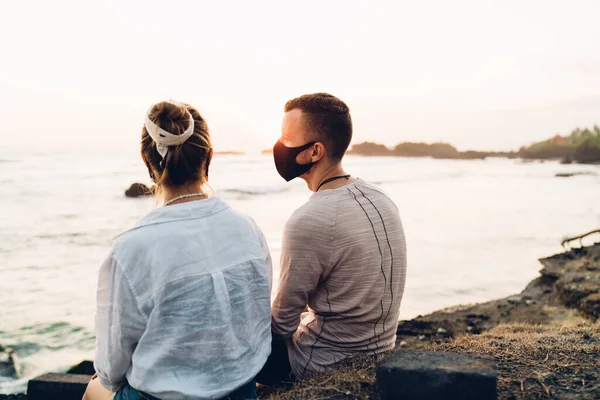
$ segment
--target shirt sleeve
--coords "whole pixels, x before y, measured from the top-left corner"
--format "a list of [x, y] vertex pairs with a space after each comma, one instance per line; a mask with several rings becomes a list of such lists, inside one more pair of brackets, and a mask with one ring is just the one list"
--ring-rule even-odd
[[290, 338], [296, 331], [301, 321], [301, 315], [305, 310], [310, 299], [316, 290], [327, 266], [331, 259], [331, 249], [332, 233], [322, 219], [301, 216], [298, 218], [292, 218], [286, 226], [283, 237], [280, 270], [280, 276], [278, 292], [272, 306], [272, 325], [273, 333], [284, 338]]
[[112, 253], [101, 266], [99, 273], [97, 293], [97, 306], [95, 323], [96, 351], [94, 366], [102, 386], [115, 393], [126, 381], [126, 373], [130, 367], [134, 350], [145, 328], [145, 320], [138, 308], [138, 304], [127, 279]]

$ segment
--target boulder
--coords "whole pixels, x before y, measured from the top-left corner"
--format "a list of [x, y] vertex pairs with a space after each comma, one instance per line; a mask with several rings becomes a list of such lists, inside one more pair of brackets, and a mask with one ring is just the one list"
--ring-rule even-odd
[[0, 376], [2, 377], [19, 378], [19, 367], [18, 362], [17, 355], [16, 351], [10, 348], [6, 348], [0, 345]]
[[377, 367], [376, 376], [376, 383], [379, 394], [382, 399], [424, 400], [448, 400], [452, 399], [477, 400], [493, 400], [497, 399], [496, 388], [496, 372], [493, 359], [488, 357], [456, 353], [407, 350], [398, 350], [385, 357], [381, 364]]
[[133, 183], [125, 192], [125, 196], [128, 197], [134, 198], [143, 196], [152, 195], [154, 191], [153, 188], [151, 188], [142, 183]]
[[592, 317], [596, 318], [600, 317], [600, 242], [591, 246], [579, 248], [574, 248], [564, 253], [560, 254], [540, 260], [544, 267], [541, 271], [543, 275], [556, 279], [555, 286], [557, 293], [564, 304], [581, 310]]
[[50, 373], [30, 380], [28, 384], [27, 394], [29, 400], [81, 400], [84, 393], [91, 378], [91, 375], [69, 374]]
[[67, 374], [73, 374], [92, 375], [96, 373], [93, 363], [93, 361], [85, 360], [78, 364], [73, 366], [67, 370]]

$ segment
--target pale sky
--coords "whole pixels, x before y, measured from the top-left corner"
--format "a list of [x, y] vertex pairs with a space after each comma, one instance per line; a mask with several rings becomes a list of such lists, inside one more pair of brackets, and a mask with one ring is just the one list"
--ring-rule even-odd
[[83, 1], [0, 1], [0, 137], [5, 148], [137, 148], [144, 113], [153, 102], [170, 98], [194, 104], [208, 121], [216, 150], [259, 150], [271, 146], [280, 134], [281, 111], [286, 100], [301, 94], [324, 90], [340, 97], [350, 106], [355, 125], [354, 144], [367, 139], [393, 145], [402, 141], [447, 141], [462, 149], [510, 149], [582, 126], [600, 125], [600, 0], [347, 1]]

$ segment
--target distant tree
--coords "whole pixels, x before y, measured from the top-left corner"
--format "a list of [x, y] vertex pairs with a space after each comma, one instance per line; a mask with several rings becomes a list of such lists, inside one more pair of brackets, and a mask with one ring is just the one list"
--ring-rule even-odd
[[445, 143], [436, 143], [430, 144], [424, 143], [404, 142], [406, 143], [401, 143], [396, 146], [393, 151], [394, 155], [408, 157], [423, 157], [446, 158], [457, 158], [459, 154], [456, 148], [449, 144]]
[[591, 130], [587, 128], [575, 128], [568, 136], [564, 137], [557, 135], [551, 139], [544, 141], [535, 143], [519, 150], [519, 155], [524, 158], [535, 159], [549, 159], [560, 158], [564, 160], [571, 159], [580, 162], [596, 162], [600, 161], [598, 154], [597, 145], [600, 147], [600, 129], [596, 124]]
[[391, 150], [384, 145], [372, 142], [364, 142], [352, 146], [350, 154], [362, 155], [375, 156], [387, 156], [391, 155]]
[[581, 163], [585, 163], [600, 162], [600, 135], [596, 136], [590, 137], [583, 143], [576, 148], [574, 155], [574, 161]]

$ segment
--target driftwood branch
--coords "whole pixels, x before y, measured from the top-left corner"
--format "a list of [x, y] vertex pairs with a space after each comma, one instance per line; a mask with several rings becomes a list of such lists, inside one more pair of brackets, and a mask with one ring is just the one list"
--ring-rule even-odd
[[580, 245], [582, 246], [582, 239], [586, 237], [595, 234], [600, 234], [600, 229], [597, 229], [575, 237], [569, 238], [564, 239], [561, 243], [562, 247], [566, 247], [565, 245], [570, 243], [571, 242], [578, 240], [580, 241]]

